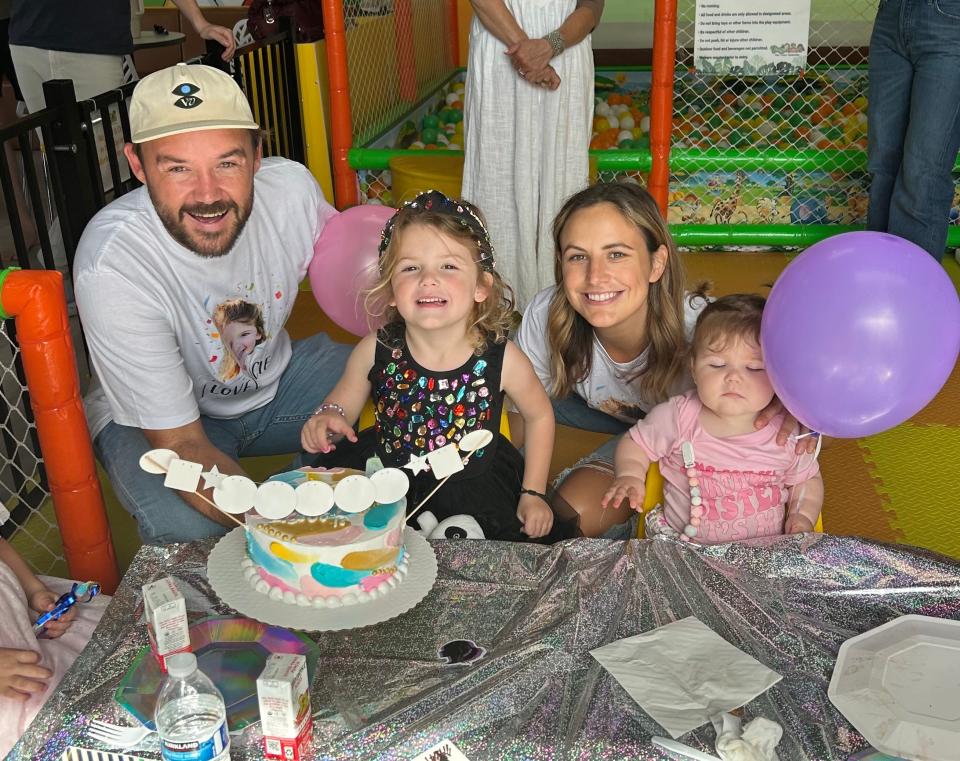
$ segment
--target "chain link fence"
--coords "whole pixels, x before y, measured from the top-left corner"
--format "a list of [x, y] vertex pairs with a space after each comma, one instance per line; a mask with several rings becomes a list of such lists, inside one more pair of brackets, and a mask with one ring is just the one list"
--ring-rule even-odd
[[53, 510], [47, 477], [40, 451], [35, 422], [30, 406], [28, 389], [22, 384], [23, 371], [19, 348], [15, 338], [13, 320], [0, 322], [0, 446], [2, 453], [0, 460], [0, 517], [9, 517], [0, 529], [0, 533], [6, 539], [11, 539], [36, 572], [62, 576], [67, 574], [60, 533]]
[[[351, 164], [357, 172], [361, 203], [396, 204], [389, 162], [391, 156], [408, 150], [454, 148], [462, 144], [462, 80], [458, 97], [445, 100], [452, 90], [456, 72], [454, 18], [449, 12], [449, 0], [358, 0], [344, 5], [352, 135]], [[447, 119], [446, 106], [456, 100], [460, 100], [458, 114]], [[460, 122], [458, 138], [452, 126]]]
[[450, 29], [445, 0], [361, 0], [344, 3], [350, 97], [354, 147], [365, 147], [450, 76], [454, 68], [452, 41], [457, 30]]
[[[731, 61], [732, 74], [714, 75], [694, 68], [694, 30], [697, 0], [678, 0], [668, 219], [680, 241], [700, 241], [715, 249], [726, 241], [806, 245], [805, 231], [829, 229], [820, 226], [857, 226], [865, 224], [870, 181], [866, 171], [868, 70], [869, 42], [876, 10], [876, 0], [846, 0], [812, 3], [807, 66], [801, 74], [766, 72], [760, 77], [737, 73], [739, 62]], [[590, 146], [592, 183], [625, 180], [646, 184], [651, 160], [649, 150], [649, 69], [623, 67], [597, 70], [595, 115]], [[457, 135], [441, 130], [436, 146], [423, 138], [425, 132], [435, 139], [428, 117], [441, 114], [451, 95], [451, 83], [436, 93], [428, 107], [392, 97], [388, 111], [376, 112], [386, 95], [381, 85], [389, 76], [370, 77], [359, 60], [367, 58], [358, 44], [351, 46], [351, 82], [356, 140], [353, 145], [399, 151], [460, 146]], [[376, 162], [368, 155], [358, 166], [362, 202], [396, 204], [385, 157]], [[364, 44], [390, 49], [395, 39], [384, 33]], [[960, 226], [960, 190], [956, 192], [949, 223]], [[434, 16], [431, 44], [443, 46], [446, 28], [440, 33]], [[387, 56], [379, 65], [396, 78], [395, 60]]]
[[864, 224], [870, 183], [866, 174], [867, 94], [868, 85], [866, 53], [876, 9], [875, 0], [845, 0], [835, 3], [812, 4], [806, 70], [800, 74], [781, 74], [774, 70], [762, 76], [740, 75], [747, 62], [730, 61], [729, 74], [712, 75], [693, 68], [696, 0], [680, 0], [678, 10], [669, 209], [669, 222], [677, 224], [750, 225]]

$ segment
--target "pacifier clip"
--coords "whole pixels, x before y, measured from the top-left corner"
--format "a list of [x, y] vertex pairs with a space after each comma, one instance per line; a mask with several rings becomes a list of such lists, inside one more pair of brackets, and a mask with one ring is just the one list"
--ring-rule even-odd
[[681, 453], [689, 487], [690, 497], [690, 516], [687, 523], [684, 527], [680, 539], [685, 542], [690, 542], [698, 533], [701, 520], [704, 510], [698, 475], [695, 465], [696, 464], [693, 443], [685, 440], [681, 445]]

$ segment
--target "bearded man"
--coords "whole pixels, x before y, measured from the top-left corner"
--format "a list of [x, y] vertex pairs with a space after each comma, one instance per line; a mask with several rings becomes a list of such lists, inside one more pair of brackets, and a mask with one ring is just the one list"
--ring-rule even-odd
[[[305, 166], [281, 158], [262, 158], [259, 127], [241, 90], [229, 75], [207, 66], [179, 64], [143, 78], [134, 91], [129, 111], [132, 142], [124, 147], [132, 171], [144, 186], [114, 201], [90, 220], [77, 249], [74, 273], [76, 299], [96, 377], [84, 402], [97, 457], [108, 473], [120, 502], [136, 518], [143, 541], [154, 543], [195, 540], [224, 533], [234, 523], [198, 495], [165, 488], [163, 475], [146, 474], [138, 463], [147, 450], [161, 448], [226, 475], [243, 474], [238, 457], [299, 452], [300, 429], [340, 378], [351, 347], [334, 343], [324, 334], [292, 342], [284, 327], [325, 222], [336, 213]], [[226, 325], [214, 318], [228, 306], [235, 322], [250, 322], [260, 335], [243, 357], [231, 357], [235, 342], [225, 339]], [[225, 380], [222, 369], [227, 363], [242, 368]]]

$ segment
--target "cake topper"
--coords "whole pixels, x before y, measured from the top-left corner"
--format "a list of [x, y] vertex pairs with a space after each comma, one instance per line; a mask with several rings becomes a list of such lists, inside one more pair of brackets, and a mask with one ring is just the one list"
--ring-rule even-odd
[[[165, 476], [164, 486], [195, 494], [245, 528], [245, 523], [234, 517], [252, 511], [269, 520], [280, 520], [295, 514], [306, 517], [317, 517], [331, 511], [335, 507], [343, 513], [362, 513], [377, 504], [390, 504], [400, 501], [409, 491], [409, 479], [402, 469], [383, 468], [368, 475], [352, 474], [337, 478], [341, 473], [322, 471], [335, 485], [311, 478], [320, 471], [306, 469], [292, 474], [304, 473], [304, 479], [295, 486], [281, 476], [258, 484], [246, 476], [221, 474], [215, 464], [206, 472], [201, 464], [181, 459], [177, 453], [168, 449], [153, 449], [140, 457], [140, 467], [147, 473]], [[472, 454], [492, 442], [493, 434], [484, 428], [467, 433], [458, 443], [453, 442], [422, 456], [411, 455], [410, 461], [406, 466], [414, 475], [429, 470], [439, 482], [415, 508], [406, 515], [408, 520], [417, 513], [449, 478], [466, 467]], [[201, 476], [204, 481], [203, 489], [213, 488], [212, 500], [205, 496], [200, 489]]]
[[[368, 476], [359, 474], [344, 475], [347, 471], [319, 471], [309, 469], [282, 476], [295, 475], [304, 479], [296, 486], [283, 478], [274, 478], [258, 484], [246, 476], [221, 474], [215, 465], [205, 472], [202, 465], [181, 459], [176, 452], [168, 449], [157, 449], [146, 452], [140, 459], [140, 466], [147, 473], [165, 476], [164, 484], [170, 488], [193, 493], [225, 514], [232, 516], [241, 515], [252, 510], [268, 520], [280, 520], [295, 514], [307, 517], [316, 517], [330, 512], [335, 505], [343, 513], [360, 513], [378, 504], [390, 504], [400, 501], [409, 491], [409, 480], [402, 470], [394, 468], [384, 468]], [[203, 490], [213, 487], [212, 500], [205, 496], [200, 489], [201, 476], [204, 480]], [[329, 477], [333, 485], [317, 478]], [[240, 520], [232, 518], [239, 525], [244, 525]]]

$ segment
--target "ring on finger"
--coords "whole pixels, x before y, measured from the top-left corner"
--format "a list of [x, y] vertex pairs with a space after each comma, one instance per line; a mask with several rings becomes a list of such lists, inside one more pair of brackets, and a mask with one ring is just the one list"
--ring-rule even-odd
[[521, 70], [521, 71], [518, 72], [520, 77], [523, 78], [527, 77], [526, 76], [525, 72]]

